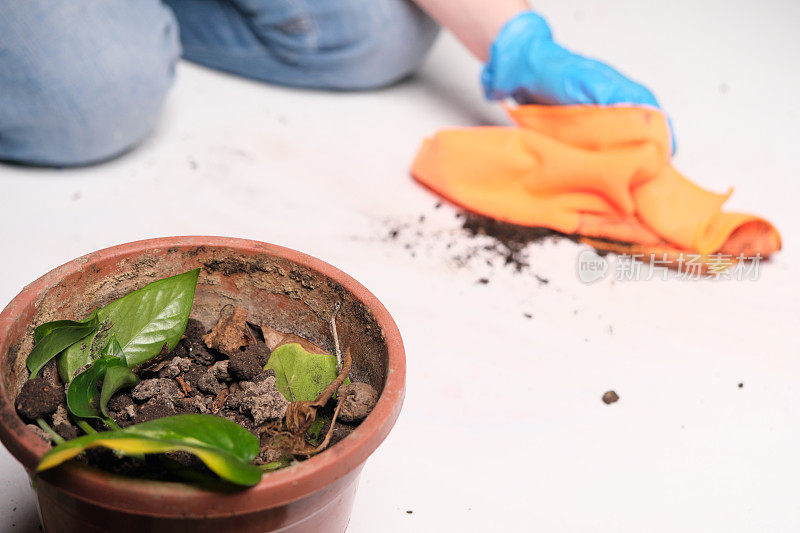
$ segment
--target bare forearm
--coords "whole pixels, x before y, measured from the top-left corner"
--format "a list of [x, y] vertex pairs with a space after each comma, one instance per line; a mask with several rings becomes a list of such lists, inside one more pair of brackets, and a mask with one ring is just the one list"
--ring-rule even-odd
[[528, 2], [524, 0], [415, 0], [416, 3], [441, 25], [451, 30], [467, 48], [481, 60], [486, 60], [492, 43], [502, 27], [513, 17], [523, 11], [529, 9]]

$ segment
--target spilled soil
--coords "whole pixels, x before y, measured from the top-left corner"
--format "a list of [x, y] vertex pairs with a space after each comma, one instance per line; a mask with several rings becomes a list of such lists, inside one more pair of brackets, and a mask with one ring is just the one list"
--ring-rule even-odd
[[[574, 240], [573, 237], [548, 229], [516, 225], [472, 213], [458, 211], [452, 214], [456, 222], [448, 227], [442, 226], [440, 212], [445, 211], [443, 202], [437, 202], [434, 207], [437, 212], [420, 215], [410, 222], [385, 221], [386, 231], [382, 241], [402, 246], [413, 258], [419, 253], [426, 253], [432, 242], [443, 243], [447, 260], [457, 268], [466, 268], [479, 263], [489, 269], [488, 274], [477, 279], [475, 283], [490, 284], [492, 272], [501, 269], [509, 269], [516, 274], [530, 274], [542, 284], [547, 284], [549, 280], [537, 274], [531, 264], [530, 257], [533, 246], [562, 239]], [[437, 223], [431, 222], [435, 215]]]

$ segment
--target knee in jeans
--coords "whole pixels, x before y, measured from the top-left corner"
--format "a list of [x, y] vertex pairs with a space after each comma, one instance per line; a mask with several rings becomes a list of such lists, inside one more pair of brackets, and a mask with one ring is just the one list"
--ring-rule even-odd
[[[388, 85], [408, 75], [417, 68], [434, 42], [439, 29], [435, 22], [409, 0], [344, 0], [328, 3], [321, 3], [314, 0], [282, 0], [282, 14], [263, 18], [260, 25], [257, 15], [255, 21], [269, 47], [283, 62], [323, 73], [324, 85], [334, 89], [370, 89]], [[255, 6], [264, 0], [238, 0]]]
[[[0, 158], [31, 164], [62, 166], [82, 165], [104, 160], [125, 151], [140, 141], [152, 128], [159, 113], [164, 96], [172, 81], [174, 64], [178, 54], [177, 29], [169, 23], [152, 36], [154, 28], [123, 28], [116, 32], [115, 27], [130, 21], [110, 19], [108, 28], [84, 28], [81, 37], [72, 39], [79, 27], [35, 36], [37, 40], [10, 44], [0, 59], [0, 93], [6, 94], [0, 105]], [[55, 21], [45, 19], [41, 32]], [[141, 31], [150, 33], [134, 38]], [[3, 76], [4, 70], [15, 74]]]

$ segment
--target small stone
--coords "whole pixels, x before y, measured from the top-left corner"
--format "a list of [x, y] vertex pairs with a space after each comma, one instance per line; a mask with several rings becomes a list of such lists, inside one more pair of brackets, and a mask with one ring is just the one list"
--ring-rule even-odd
[[277, 388], [275, 377], [270, 376], [258, 383], [248, 382], [239, 383], [242, 387], [240, 409], [249, 412], [253, 419], [256, 425], [260, 425], [266, 421], [283, 417], [289, 404]]
[[34, 424], [28, 424], [27, 427], [30, 430], [38, 437], [47, 443], [51, 443], [52, 439], [50, 435], [40, 427]]
[[619, 397], [615, 391], [611, 390], [603, 394], [602, 399], [602, 401], [606, 404], [610, 404], [615, 402], [619, 400]]
[[55, 412], [58, 406], [64, 402], [64, 395], [60, 386], [57, 386], [43, 377], [39, 376], [31, 380], [27, 380], [24, 384], [17, 398], [16, 404], [18, 412], [29, 419], [34, 420], [41, 417]]
[[231, 377], [228, 371], [229, 360], [223, 360], [215, 363], [211, 366], [210, 371], [213, 376], [219, 381], [231, 381]]
[[249, 381], [262, 372], [262, 367], [259, 363], [257, 351], [249, 348], [244, 351], [235, 353], [231, 355], [228, 370], [230, 376], [234, 379], [241, 381]]
[[371, 411], [375, 406], [378, 400], [378, 394], [376, 390], [368, 384], [359, 382], [354, 382], [339, 387], [337, 394], [341, 407], [339, 417], [343, 422], [354, 422], [364, 419]]
[[132, 398], [139, 401], [144, 401], [156, 397], [160, 398], [167, 397], [167, 398], [181, 395], [180, 389], [175, 381], [171, 379], [161, 378], [153, 378], [142, 381], [134, 387], [131, 393]]

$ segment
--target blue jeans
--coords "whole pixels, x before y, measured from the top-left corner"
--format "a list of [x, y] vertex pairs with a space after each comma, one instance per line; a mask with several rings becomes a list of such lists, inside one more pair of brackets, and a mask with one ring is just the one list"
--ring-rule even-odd
[[277, 84], [320, 89], [345, 90], [370, 89], [388, 85], [414, 72], [438, 33], [437, 25], [408, 0], [163, 0], [0, 0], [0, 160], [40, 165], [67, 166], [95, 163], [125, 152], [142, 140], [154, 126], [174, 75], [174, 66], [183, 49], [183, 57], [209, 67]]

